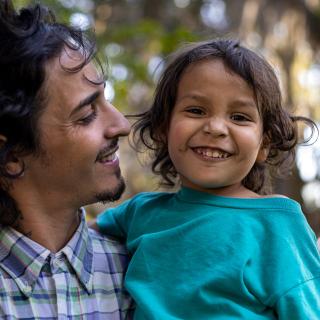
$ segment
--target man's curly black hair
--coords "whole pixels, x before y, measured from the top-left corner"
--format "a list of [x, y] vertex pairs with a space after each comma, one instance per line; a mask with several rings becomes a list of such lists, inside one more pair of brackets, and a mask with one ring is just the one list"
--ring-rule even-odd
[[22, 175], [25, 170], [24, 166], [19, 174], [13, 175], [7, 170], [7, 164], [22, 155], [35, 154], [39, 151], [39, 132], [37, 124], [39, 118], [46, 105], [46, 66], [51, 60], [60, 56], [63, 50], [67, 48], [82, 52], [83, 60], [74, 68], [67, 70], [62, 66], [67, 72], [76, 72], [80, 70], [95, 57], [96, 49], [95, 41], [91, 36], [78, 29], [56, 22], [55, 15], [46, 7], [38, 4], [16, 11], [11, 0], [0, 0], [0, 134], [3, 138], [0, 147], [0, 225], [12, 225], [19, 215], [15, 202], [8, 194], [8, 189], [12, 180]]

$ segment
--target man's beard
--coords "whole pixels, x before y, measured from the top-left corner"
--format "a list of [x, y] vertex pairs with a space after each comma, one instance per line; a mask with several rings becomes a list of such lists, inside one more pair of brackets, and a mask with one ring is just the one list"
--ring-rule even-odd
[[123, 178], [120, 174], [119, 177], [119, 182], [115, 189], [113, 190], [109, 190], [95, 195], [97, 201], [102, 203], [113, 202], [120, 199], [121, 196], [125, 190], [125, 183]]

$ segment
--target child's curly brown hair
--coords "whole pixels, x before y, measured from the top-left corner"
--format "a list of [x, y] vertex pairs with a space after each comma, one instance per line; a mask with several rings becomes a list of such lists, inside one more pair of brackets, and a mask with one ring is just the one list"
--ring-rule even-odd
[[245, 187], [259, 194], [266, 194], [271, 192], [269, 175], [271, 168], [291, 168], [295, 153], [295, 147], [298, 142], [297, 125], [298, 120], [304, 122], [312, 128], [312, 132], [317, 130], [314, 122], [307, 118], [290, 115], [283, 107], [281, 93], [278, 80], [272, 67], [266, 60], [250, 50], [240, 45], [238, 41], [232, 40], [223, 40], [219, 39], [187, 45], [170, 56], [170, 60], [165, 69], [156, 88], [153, 104], [149, 110], [137, 116], [137, 120], [133, 126], [134, 140], [135, 145], [138, 146], [142, 143], [146, 148], [152, 151], [152, 168], [153, 172], [162, 176], [164, 184], [174, 187], [178, 174], [169, 156], [167, 137], [171, 116], [176, 100], [178, 85], [182, 75], [188, 66], [202, 60], [213, 59], [221, 59], [228, 68], [246, 81], [254, 91], [263, 126], [264, 139], [268, 146], [269, 152], [265, 163], [256, 163], [242, 182]]

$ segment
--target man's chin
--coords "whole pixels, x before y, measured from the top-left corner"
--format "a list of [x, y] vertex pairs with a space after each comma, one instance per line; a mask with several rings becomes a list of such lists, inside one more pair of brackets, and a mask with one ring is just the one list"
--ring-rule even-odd
[[112, 202], [119, 200], [125, 190], [125, 183], [123, 178], [121, 176], [117, 185], [114, 189], [110, 190], [107, 190], [103, 192], [96, 194], [96, 201], [99, 202], [103, 203]]

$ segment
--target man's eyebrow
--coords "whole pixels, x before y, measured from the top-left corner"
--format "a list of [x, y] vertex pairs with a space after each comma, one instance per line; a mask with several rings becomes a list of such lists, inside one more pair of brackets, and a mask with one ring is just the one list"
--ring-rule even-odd
[[84, 107], [91, 104], [92, 103], [100, 96], [101, 92], [100, 91], [96, 91], [90, 95], [79, 102], [79, 104], [72, 110], [71, 115], [75, 114], [76, 113]]

